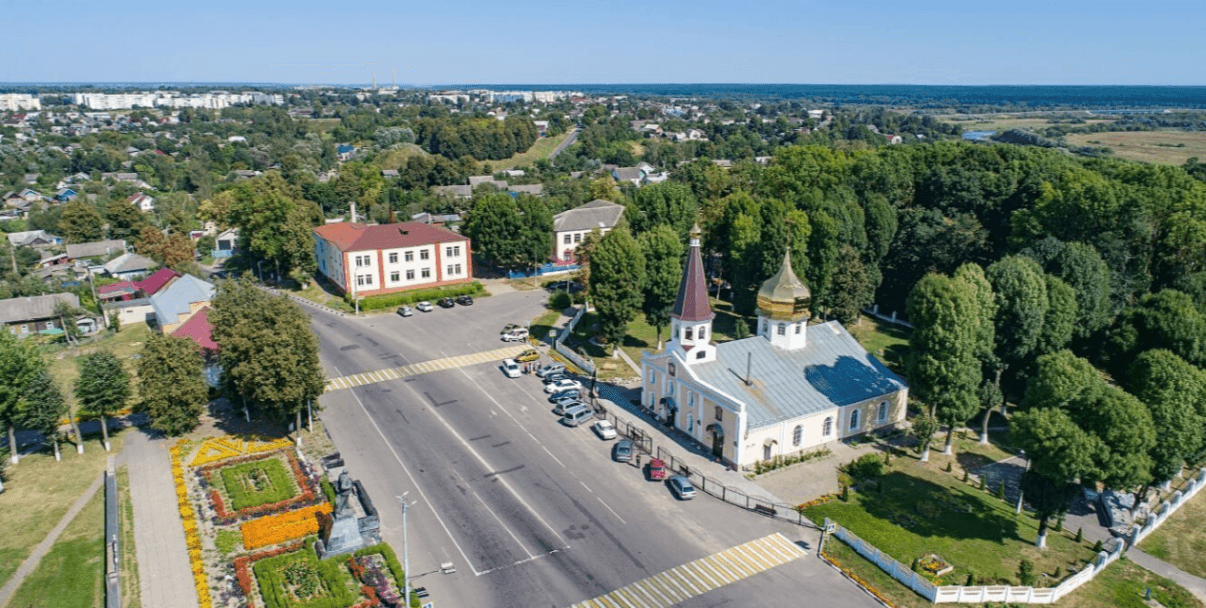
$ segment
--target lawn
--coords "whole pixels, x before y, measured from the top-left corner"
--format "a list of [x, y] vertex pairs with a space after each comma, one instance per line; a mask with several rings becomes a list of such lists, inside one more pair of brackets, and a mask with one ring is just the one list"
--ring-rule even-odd
[[1201, 577], [1206, 577], [1206, 529], [1202, 528], [1201, 523], [1206, 517], [1206, 493], [1200, 493], [1181, 507], [1150, 535], [1139, 544], [1140, 549], [1189, 573]]
[[518, 153], [507, 159], [489, 162], [490, 172], [495, 173], [517, 167], [532, 165], [535, 161], [547, 158], [556, 148], [568, 136], [569, 132], [554, 136], [539, 138], [526, 152]]
[[64, 391], [73, 385], [79, 374], [76, 358], [99, 350], [108, 350], [123, 361], [123, 367], [134, 380], [133, 384], [137, 385], [137, 360], [130, 358], [141, 352], [144, 343], [151, 336], [151, 331], [145, 323], [123, 325], [117, 333], [105, 332], [95, 341], [78, 348], [69, 347], [65, 345], [56, 345], [44, 347], [41, 352], [48, 363], [49, 371]]
[[141, 592], [139, 580], [139, 569], [137, 559], [135, 543], [132, 500], [130, 495], [128, 470], [126, 466], [121, 466], [117, 472], [117, 481], [119, 497], [121, 536], [121, 560], [122, 590], [123, 608], [141, 608]]
[[220, 471], [224, 486], [234, 511], [286, 500], [298, 494], [289, 472], [278, 458], [272, 457], [237, 465], [222, 467]]
[[[1105, 606], [1120, 608], [1148, 608], [1142, 598], [1146, 588], [1151, 586], [1154, 598], [1167, 608], [1202, 608], [1202, 604], [1186, 590], [1170, 580], [1161, 578], [1123, 558], [1109, 566], [1092, 580], [1052, 606], [1059, 608], [1098, 608]], [[862, 557], [846, 544], [831, 537], [825, 544], [825, 554], [867, 583], [898, 608], [929, 608], [933, 605], [888, 575], [875, 565]]]
[[[4, 473], [5, 490], [0, 501], [0, 519], [5, 525], [5, 532], [0, 537], [0, 585], [7, 581], [38, 543], [42, 540], [67, 512], [71, 505], [105, 469], [107, 456], [121, 452], [124, 442], [124, 433], [116, 433], [110, 436], [113, 452], [106, 452], [95, 442], [88, 442], [85, 453], [80, 456], [69, 444], [62, 451], [62, 462], [56, 462], [50, 452], [23, 455], [18, 465], [8, 465]], [[2, 450], [0, 458], [8, 459], [7, 450]]]
[[104, 604], [104, 492], [102, 487], [66, 528], [63, 533], [22, 584], [12, 598], [9, 605], [24, 608], [92, 608]]
[[1206, 132], [1199, 131], [1159, 130], [1154, 131], [1110, 132], [1067, 135], [1067, 139], [1070, 144], [1081, 146], [1106, 146], [1113, 149], [1115, 157], [1143, 162], [1182, 165], [1190, 157], [1206, 158]]
[[[1089, 543], [1075, 543], [1072, 531], [1049, 532], [1046, 552], [1033, 547], [1039, 522], [1028, 515], [1015, 515], [1012, 505], [961, 481], [961, 472], [945, 473], [934, 463], [925, 466], [909, 457], [894, 458], [882, 480], [883, 492], [867, 487], [864, 491], [851, 492], [849, 502], [836, 500], [806, 509], [805, 515], [818, 523], [827, 516], [906, 565], [928, 553], [936, 553], [956, 568], [952, 573], [944, 577], [943, 584], [963, 584], [970, 572], [976, 580], [997, 584], [1016, 584], [1019, 560], [1029, 559], [1040, 573], [1066, 575], [1070, 567], [1079, 568], [1094, 556]], [[1056, 580], [1039, 578], [1054, 586]]]
[[880, 320], [874, 317], [862, 315], [859, 322], [845, 327], [849, 333], [870, 353], [874, 355], [896, 373], [903, 373], [906, 354], [908, 350], [910, 334], [912, 330], [906, 327]]
[[324, 279], [317, 277], [308, 284], [305, 289], [296, 289], [296, 285], [291, 289], [291, 293], [316, 303], [342, 311], [350, 312], [354, 309], [341, 296], [337, 294], [333, 286]]

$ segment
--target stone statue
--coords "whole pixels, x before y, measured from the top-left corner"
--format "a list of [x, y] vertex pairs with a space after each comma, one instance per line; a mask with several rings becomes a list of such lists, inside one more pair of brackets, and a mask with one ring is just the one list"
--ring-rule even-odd
[[350, 502], [353, 490], [353, 485], [346, 469], [339, 476], [335, 485], [337, 495], [334, 514], [336, 518], [350, 517], [354, 515]]

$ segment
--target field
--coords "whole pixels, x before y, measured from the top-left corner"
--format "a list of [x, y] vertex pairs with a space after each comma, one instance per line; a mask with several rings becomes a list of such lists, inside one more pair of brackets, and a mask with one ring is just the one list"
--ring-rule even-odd
[[1140, 549], [1189, 573], [1201, 577], [1206, 577], [1206, 530], [1202, 530], [1201, 523], [1206, 516], [1206, 493], [1200, 493], [1171, 516], [1154, 532], [1139, 544]]
[[100, 350], [108, 350], [123, 361], [123, 367], [131, 376], [133, 385], [137, 385], [137, 361], [131, 357], [140, 352], [145, 341], [150, 337], [151, 331], [144, 323], [122, 326], [118, 333], [105, 332], [96, 341], [78, 348], [59, 345], [44, 348], [43, 353], [49, 364], [49, 371], [65, 394], [79, 376], [79, 369], [75, 358]]
[[1067, 139], [1070, 144], [1081, 146], [1107, 146], [1114, 150], [1114, 156], [1125, 159], [1151, 163], [1180, 165], [1192, 157], [1206, 159], [1206, 132], [1196, 132], [1169, 130], [1153, 131], [1111, 132], [1069, 135]]
[[489, 161], [490, 170], [495, 173], [500, 171], [533, 164], [537, 160], [546, 159], [559, 144], [568, 136], [568, 132], [556, 136], [539, 138], [527, 151], [513, 155], [511, 158], [495, 161]]
[[[990, 130], [1001, 131], [1017, 128], [1037, 130], [1058, 124], [1058, 121], [1053, 121], [1051, 116], [1065, 117], [1072, 113], [1056, 113], [1049, 116], [1032, 114], [1018, 115], [1004, 113], [989, 115], [985, 114], [975, 115], [944, 115], [936, 117], [945, 122], [961, 126], [966, 131]], [[1111, 118], [1098, 118], [1094, 119], [1086, 119], [1085, 123], [1078, 124], [1078, 126], [1113, 123], [1115, 119]], [[1084, 113], [1074, 113], [1083, 117]]]
[[428, 154], [415, 144], [405, 144], [398, 149], [385, 152], [377, 159], [376, 164], [383, 168], [390, 169], [398, 169], [412, 156], [422, 156]]

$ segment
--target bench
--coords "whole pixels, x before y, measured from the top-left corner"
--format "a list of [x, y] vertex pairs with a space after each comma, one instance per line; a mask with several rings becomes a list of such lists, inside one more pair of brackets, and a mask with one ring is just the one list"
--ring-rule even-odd
[[753, 510], [761, 514], [773, 517], [777, 514], [777, 510], [772, 506], [760, 504], [756, 504]]

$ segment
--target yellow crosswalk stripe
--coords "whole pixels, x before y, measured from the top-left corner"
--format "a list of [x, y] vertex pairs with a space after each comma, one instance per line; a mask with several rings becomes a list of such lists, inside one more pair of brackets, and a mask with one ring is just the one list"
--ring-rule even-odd
[[653, 593], [640, 583], [631, 585], [626, 588], [646, 606], [650, 608], [660, 607], [664, 605], [664, 602], [654, 597]]
[[690, 596], [700, 595], [708, 589], [699, 587], [694, 579], [690, 576], [685, 564], [672, 570], [676, 582], [690, 591]]
[[495, 363], [503, 359], [515, 357], [529, 348], [525, 345], [513, 345], [491, 350], [436, 359], [378, 370], [370, 370], [341, 377], [327, 379], [324, 388], [325, 392], [349, 389], [411, 376], [461, 368], [490, 363]]
[[620, 608], [620, 606], [612, 601], [610, 597], [604, 596], [599, 596], [601, 597], [595, 598], [597, 602], [601, 604], [607, 608]]
[[682, 572], [698, 583], [697, 586], [705, 592], [710, 590], [718, 586], [710, 581], [702, 572], [700, 568], [693, 562], [681, 567]]
[[650, 608], [644, 602], [639, 600], [631, 590], [627, 587], [615, 590], [613, 594], [623, 599], [626, 604], [635, 608]]
[[676, 604], [692, 597], [667, 574], [671, 571], [661, 572], [650, 577], [662, 584], [662, 588], [670, 595], [682, 599], [677, 599]]
[[667, 590], [657, 581], [652, 576], [634, 584], [642, 587], [652, 592], [664, 601], [665, 605], [672, 605], [679, 602], [674, 595]]
[[728, 572], [712, 561], [713, 557], [706, 557], [699, 560], [700, 564], [714, 573], [719, 581], [721, 581], [722, 585], [731, 583], [737, 580], [732, 574]]

